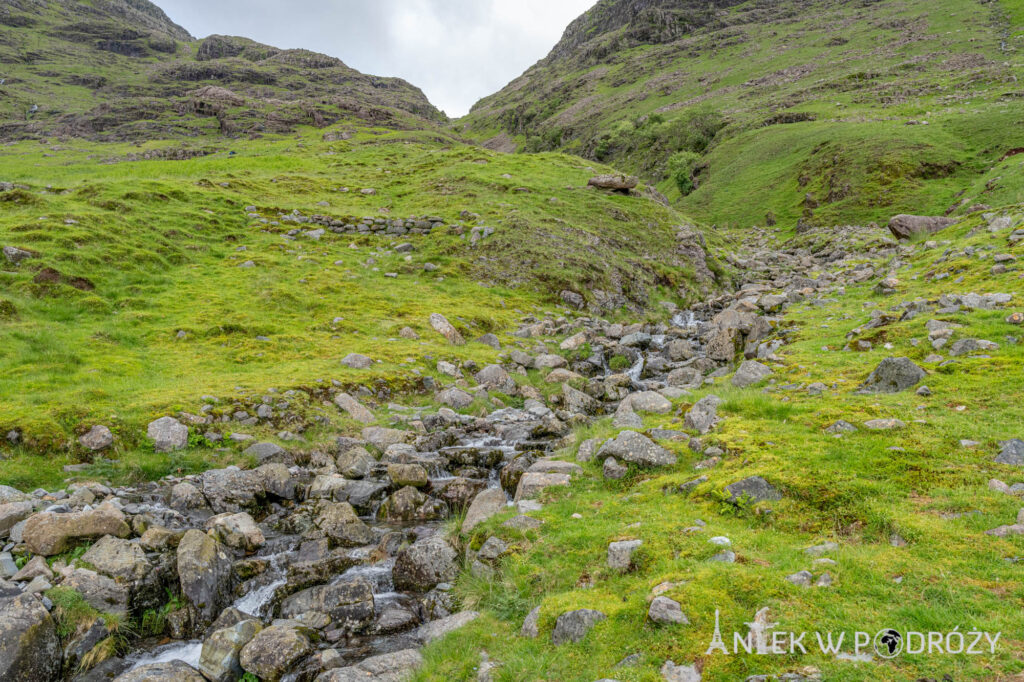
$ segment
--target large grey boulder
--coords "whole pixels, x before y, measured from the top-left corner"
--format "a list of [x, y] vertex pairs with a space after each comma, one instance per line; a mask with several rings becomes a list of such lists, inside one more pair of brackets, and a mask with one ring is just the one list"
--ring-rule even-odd
[[629, 176], [622, 174], [603, 174], [591, 177], [588, 181], [588, 185], [595, 188], [627, 193], [638, 185], [638, 179], [633, 176]]
[[205, 678], [197, 671], [186, 663], [178, 660], [168, 662], [156, 663], [136, 668], [117, 677], [113, 682], [206, 682]]
[[456, 387], [450, 387], [436, 394], [438, 401], [447, 406], [457, 410], [463, 409], [470, 406], [474, 400], [473, 396], [466, 392]]
[[335, 404], [352, 418], [363, 423], [373, 423], [376, 419], [372, 412], [348, 393], [340, 393], [334, 399]]
[[58, 679], [61, 669], [62, 652], [54, 622], [47, 610], [36, 596], [31, 594], [23, 594], [13, 597], [0, 599], [0, 680], [35, 682], [47, 682]]
[[432, 328], [438, 333], [445, 337], [449, 344], [458, 346], [465, 345], [465, 340], [457, 329], [442, 315], [438, 313], [432, 313], [429, 318], [429, 322]]
[[257, 507], [265, 497], [265, 491], [262, 475], [254, 470], [241, 470], [236, 467], [229, 467], [224, 469], [208, 470], [200, 476], [200, 485], [204, 496], [215, 513], [237, 513], [243, 509]]
[[489, 390], [495, 390], [504, 393], [511, 394], [516, 391], [516, 383], [504, 368], [499, 365], [491, 364], [480, 370], [475, 376], [478, 383]]
[[581, 641], [592, 628], [599, 622], [604, 620], [608, 617], [602, 612], [591, 609], [580, 609], [561, 614], [556, 620], [556, 624], [552, 632], [552, 644], [559, 645], [569, 642], [577, 643]]
[[765, 365], [759, 362], [752, 360], [747, 360], [742, 363], [732, 378], [731, 383], [738, 388], [745, 388], [761, 381], [772, 375], [773, 371]]
[[91, 451], [98, 451], [108, 448], [113, 442], [113, 435], [108, 427], [101, 425], [96, 425], [78, 439], [81, 446]]
[[142, 548], [139, 544], [110, 536], [104, 536], [82, 556], [82, 561], [89, 565], [102, 574], [123, 582], [135, 582], [143, 580], [152, 570], [152, 566]]
[[228, 627], [216, 630], [203, 643], [199, 663], [199, 670], [209, 682], [237, 682], [244, 674], [240, 661], [241, 650], [263, 629], [262, 623], [255, 619], [247, 619]]
[[195, 609], [201, 623], [210, 624], [217, 617], [230, 598], [230, 589], [232, 560], [222, 545], [213, 538], [201, 531], [193, 529], [186, 532], [179, 544], [177, 551], [177, 566], [182, 592]]
[[653, 622], [663, 624], [689, 624], [688, 619], [683, 612], [679, 603], [665, 596], [657, 596], [652, 601], [649, 607], [648, 614], [648, 618]]
[[171, 416], [166, 416], [150, 422], [147, 428], [147, 437], [154, 442], [154, 447], [157, 452], [169, 452], [181, 450], [187, 447], [189, 434], [189, 428]]
[[563, 406], [569, 412], [579, 414], [585, 414], [590, 415], [597, 414], [601, 406], [599, 402], [585, 393], [575, 389], [567, 384], [562, 384], [562, 390]]
[[91, 510], [65, 514], [45, 512], [29, 517], [25, 523], [22, 537], [25, 543], [34, 554], [52, 556], [63, 552], [80, 542], [99, 538], [108, 535], [119, 537], [127, 537], [131, 531], [125, 520], [124, 514], [116, 509], [108, 507], [102, 507]]
[[62, 582], [61, 586], [75, 590], [80, 594], [88, 604], [98, 611], [124, 617], [128, 615], [130, 608], [130, 596], [128, 587], [119, 583], [114, 579], [85, 568], [78, 568]]
[[323, 531], [332, 545], [349, 547], [368, 544], [373, 541], [374, 535], [372, 531], [358, 516], [351, 505], [346, 502], [321, 502], [318, 506], [318, 511], [315, 521], [318, 528]]
[[400, 551], [397, 556], [393, 572], [395, 588], [424, 592], [443, 582], [452, 582], [458, 575], [457, 553], [441, 537], [433, 536], [416, 542]]
[[717, 407], [721, 405], [723, 400], [717, 396], [710, 394], [696, 402], [693, 406], [684, 416], [684, 427], [696, 431], [702, 435], [706, 434], [714, 427], [718, 420], [717, 411]]
[[742, 499], [749, 499], [755, 502], [768, 501], [777, 501], [782, 499], [782, 494], [764, 479], [759, 476], [752, 476], [728, 485], [725, 489], [730, 495], [730, 502], [735, 503]]
[[375, 656], [366, 659], [354, 666], [334, 669], [321, 673], [314, 682], [406, 682], [423, 663], [422, 655], [415, 649], [407, 649], [399, 651]]
[[674, 454], [658, 445], [645, 436], [634, 431], [623, 431], [614, 438], [605, 443], [597, 453], [597, 458], [602, 459], [611, 456], [630, 463], [645, 466], [663, 466], [675, 464], [678, 459]]
[[313, 649], [311, 642], [304, 629], [292, 623], [284, 622], [267, 628], [261, 631], [247, 644], [243, 648], [240, 654], [240, 663], [242, 668], [265, 682], [277, 682], [287, 673], [293, 670], [296, 664], [311, 653]]
[[255, 551], [265, 543], [265, 536], [253, 518], [247, 513], [241, 512], [236, 514], [225, 513], [212, 518], [207, 522], [207, 527], [219, 541], [231, 548], [248, 552]]
[[372, 366], [373, 360], [366, 355], [355, 353], [350, 353], [341, 360], [341, 364], [353, 369], [363, 370], [368, 369]]
[[14, 526], [20, 523], [33, 514], [34, 506], [31, 502], [25, 501], [18, 502], [0, 503], [0, 538], [5, 538]]
[[891, 218], [888, 224], [889, 231], [899, 239], [908, 239], [918, 234], [933, 234], [942, 230], [957, 222], [956, 218], [936, 216], [921, 216], [905, 214], [899, 214]]
[[891, 357], [883, 360], [869, 376], [859, 389], [859, 393], [895, 393], [911, 388], [926, 377], [926, 372], [906, 357]]
[[609, 568], [618, 571], [627, 571], [631, 568], [633, 555], [643, 544], [641, 540], [629, 540], [625, 541], [619, 541], [610, 543], [607, 550], [607, 564]]
[[281, 615], [286, 618], [295, 618], [309, 612], [321, 613], [329, 616], [334, 626], [343, 628], [351, 632], [359, 630], [372, 623], [375, 615], [373, 588], [369, 581], [360, 577], [351, 580], [313, 587], [299, 592], [286, 598], [281, 606]]
[[476, 495], [467, 512], [461, 529], [463, 533], [469, 533], [478, 525], [504, 509], [507, 501], [505, 493], [499, 488], [489, 488]]
[[1024, 466], [1024, 440], [1018, 439], [1013, 439], [1000, 442], [1001, 450], [994, 460], [998, 463], [1016, 466]]

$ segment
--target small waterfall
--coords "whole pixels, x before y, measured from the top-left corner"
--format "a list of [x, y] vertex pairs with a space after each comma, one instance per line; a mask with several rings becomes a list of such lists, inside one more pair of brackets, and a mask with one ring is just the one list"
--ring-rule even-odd
[[240, 611], [253, 617], [262, 618], [267, 607], [273, 598], [277, 589], [287, 583], [286, 576], [280, 565], [281, 553], [270, 557], [270, 566], [268, 570], [268, 574], [277, 576], [274, 580], [267, 584], [242, 596], [234, 602], [233, 606]]
[[202, 641], [195, 640], [186, 642], [177, 642], [157, 648], [150, 652], [141, 652], [138, 658], [134, 659], [131, 670], [144, 666], [159, 663], [166, 663], [176, 660], [182, 661], [193, 667], [198, 669], [202, 648]]

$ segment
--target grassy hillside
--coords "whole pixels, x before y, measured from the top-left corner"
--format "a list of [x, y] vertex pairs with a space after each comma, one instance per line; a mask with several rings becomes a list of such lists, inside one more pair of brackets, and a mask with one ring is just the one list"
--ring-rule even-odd
[[213, 36], [197, 41], [150, 2], [122, 0], [10, 0], [0, 10], [0, 139], [32, 139], [50, 135], [81, 137], [111, 141], [165, 139], [211, 134], [234, 136], [290, 131], [301, 125], [325, 126], [355, 116], [369, 123], [394, 127], [428, 127], [446, 119], [419, 90], [401, 79], [365, 75], [346, 66], [341, 60], [306, 50], [283, 50], [239, 37]]
[[[1024, 410], [1018, 398], [1024, 347], [1007, 313], [1018, 310], [1024, 293], [1017, 271], [991, 276], [992, 254], [1021, 252], [1006, 241], [1012, 229], [989, 233], [985, 219], [976, 215], [935, 242], [904, 248], [896, 295], [884, 296], [874, 289], [890, 258], [869, 255], [887, 248], [887, 238], [871, 230], [813, 232], [790, 245], [824, 256], [837, 248], [854, 255], [839, 271], [859, 262], [873, 266], [879, 274], [869, 281], [789, 308], [781, 327], [792, 331], [769, 381], [747, 389], [732, 388], [727, 377], [674, 401], [671, 414], [645, 416], [643, 428], [683, 429], [681, 416], [701, 397], [712, 393], [722, 398], [722, 423], [700, 441], [723, 451], [717, 466], [687, 446], [687, 439], [658, 441], [679, 457], [679, 464], [657, 470], [633, 468], [621, 482], [604, 479], [599, 458], [567, 489], [549, 489], [541, 511], [529, 514], [544, 522], [535, 530], [521, 531], [502, 525], [517, 512], [511, 508], [461, 538], [463, 548], [474, 550], [493, 535], [511, 546], [494, 575], [464, 572], [457, 587], [465, 605], [485, 612], [482, 619], [426, 651], [428, 664], [417, 680], [472, 679], [485, 651], [498, 681], [535, 679], [657, 681], [664, 661], [703, 667], [703, 680], [744, 680], [753, 675], [803, 674], [807, 680], [1017, 680], [1024, 667], [1020, 659], [1023, 586], [1019, 569], [1020, 537], [989, 537], [984, 531], [1015, 522], [1021, 499], [989, 487], [990, 478], [1017, 484], [1021, 469], [993, 462], [1002, 442], [1024, 433]], [[733, 630], [745, 636], [755, 613], [766, 606], [780, 632], [847, 632], [844, 652], [852, 653], [853, 630], [982, 631], [1003, 633], [995, 655], [907, 654], [885, 661], [868, 646], [871, 661], [845, 661], [821, 654], [808, 633], [809, 653], [779, 656], [707, 655], [719, 609], [722, 631], [731, 650]], [[856, 389], [884, 357], [905, 355], [926, 369], [929, 397], [914, 393], [858, 395]], [[923, 314], [899, 322], [903, 301], [936, 301], [941, 294], [1005, 292], [1014, 295], [1006, 309]], [[933, 351], [925, 324], [934, 317], [960, 325], [949, 343], [972, 337], [997, 342], [999, 349], [955, 358], [949, 346]], [[553, 646], [550, 636], [558, 615], [583, 607], [607, 613], [581, 643]], [[735, 505], [726, 501], [725, 485], [756, 474], [784, 492], [782, 501]], [[663, 594], [681, 603], [688, 625], [658, 625], [645, 616], [654, 594]], [[614, 571], [606, 565], [609, 542], [642, 539], [630, 571]], [[620, 431], [606, 418], [579, 430], [561, 458], [574, 461], [578, 444], [589, 438], [607, 438]], [[798, 586], [784, 579], [800, 570], [831, 574], [831, 587]], [[535, 640], [518, 634], [526, 614], [539, 606], [539, 634]], [[708, 561], [723, 548], [709, 541], [719, 535], [730, 539], [735, 564]], [[863, 423], [878, 418], [903, 420], [903, 429], [871, 432]], [[857, 432], [835, 435], [825, 430], [839, 419], [854, 424]], [[892, 315], [892, 322], [873, 329], [863, 328], [876, 312]], [[870, 340], [873, 349], [859, 353], [845, 348], [855, 340]], [[804, 550], [826, 542], [838, 545], [815, 555]], [[1006, 212], [1024, 225], [1023, 206]], [[702, 475], [708, 478], [684, 491], [679, 486]], [[807, 389], [816, 381], [825, 385], [820, 396]]]
[[[77, 456], [71, 437], [102, 417], [129, 444], [140, 443], [146, 420], [171, 409], [197, 410], [203, 394], [226, 398], [335, 380], [384, 390], [417, 389], [420, 373], [433, 374], [437, 358], [462, 357], [493, 361], [498, 352], [479, 343], [453, 349], [426, 324], [431, 313], [444, 313], [471, 340], [491, 331], [506, 333], [528, 312], [558, 303], [561, 290], [575, 290], [596, 306], [595, 290], [638, 310], [665, 299], [681, 303], [719, 285], [698, 281], [694, 264], [672, 250], [682, 217], [647, 198], [607, 194], [584, 187], [595, 169], [581, 159], [555, 154], [508, 156], [419, 133], [359, 128], [353, 123], [344, 128], [357, 132], [349, 141], [323, 142], [321, 131], [255, 141], [215, 141], [184, 148], [206, 154], [186, 161], [132, 160], [158, 149], [183, 149], [179, 144], [103, 145], [81, 141], [44, 147], [35, 142], [9, 145], [0, 159], [0, 177], [11, 184], [0, 195], [0, 245], [33, 251], [37, 257], [0, 265], [0, 405], [0, 431], [21, 430], [27, 451]], [[301, 234], [322, 226], [281, 219], [294, 212], [342, 219], [436, 217], [446, 224], [429, 235], [386, 236], [325, 233], [318, 241]], [[351, 352], [364, 353], [380, 363], [365, 372], [343, 368], [338, 361]], [[493, 227], [493, 233], [473, 243], [475, 227]], [[419, 332], [421, 340], [398, 337], [405, 325]], [[65, 460], [56, 458], [46, 471], [54, 473]], [[406, 242], [413, 251], [394, 249]]]
[[[943, 213], [978, 203], [995, 205], [1024, 199], [1021, 175], [991, 173], [1006, 153], [1024, 146], [1020, 79], [1024, 74], [1024, 26], [1018, 4], [1010, 0], [980, 4], [971, 0], [884, 0], [867, 4], [817, 0], [789, 0], [779, 3], [717, 3], [713, 12], [704, 4], [675, 0], [655, 3], [661, 10], [643, 13], [616, 12], [630, 3], [604, 1], [573, 25], [549, 56], [499, 92], [481, 100], [459, 125], [459, 131], [504, 150], [564, 150], [623, 166], [654, 182], [685, 211], [718, 226], [746, 227], [774, 220], [785, 226], [880, 222], [899, 212]], [[994, 187], [960, 194], [983, 179]]]

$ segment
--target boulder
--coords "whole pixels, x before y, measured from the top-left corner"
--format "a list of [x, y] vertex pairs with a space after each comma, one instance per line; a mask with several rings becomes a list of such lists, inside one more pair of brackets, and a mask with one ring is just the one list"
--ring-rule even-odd
[[413, 637], [423, 645], [427, 644], [467, 625], [477, 619], [481, 613], [474, 611], [463, 611], [422, 625], [413, 633]]
[[747, 360], [742, 363], [732, 378], [731, 383], [738, 388], [745, 388], [761, 381], [772, 375], [773, 371], [765, 365], [759, 362], [752, 360]]
[[62, 553], [80, 542], [100, 538], [106, 535], [122, 538], [129, 536], [131, 532], [123, 513], [113, 508], [101, 507], [92, 510], [65, 514], [45, 512], [29, 517], [26, 522], [23, 533], [23, 540], [33, 553], [45, 556], [51, 556]]
[[507, 501], [505, 493], [499, 488], [490, 488], [478, 493], [470, 505], [461, 528], [462, 532], [468, 534], [478, 525], [506, 508]]
[[585, 393], [573, 388], [566, 383], [562, 385], [562, 395], [564, 408], [569, 412], [580, 414], [592, 415], [597, 414], [601, 407], [599, 402]]
[[475, 375], [477, 382], [482, 386], [489, 390], [493, 390], [508, 394], [514, 393], [516, 389], [516, 383], [504, 368], [499, 365], [493, 364], [486, 366]]
[[58, 679], [61, 669], [62, 652], [54, 621], [47, 610], [35, 595], [22, 594], [14, 597], [0, 599], [0, 680], [39, 682], [47, 682]]
[[341, 360], [341, 364], [352, 369], [363, 370], [368, 369], [373, 365], [373, 360], [367, 356], [356, 353], [350, 353]]
[[1013, 439], [1000, 442], [1001, 450], [994, 460], [997, 463], [1015, 466], [1024, 466], [1024, 440], [1018, 439]]
[[34, 511], [34, 506], [31, 502], [25, 501], [0, 503], [0, 538], [5, 538], [10, 532], [12, 528], [31, 516]]
[[416, 542], [398, 552], [393, 572], [393, 578], [396, 589], [426, 592], [441, 582], [452, 582], [457, 577], [459, 569], [457, 562], [458, 554], [441, 537], [433, 536]]
[[658, 445], [645, 436], [634, 431], [623, 431], [619, 435], [605, 443], [597, 453], [597, 457], [601, 459], [611, 456], [623, 461], [644, 466], [664, 466], [676, 464], [677, 458], [674, 454]]
[[725, 489], [730, 495], [730, 502], [735, 503], [742, 499], [749, 499], [755, 502], [768, 501], [777, 501], [782, 499], [782, 494], [764, 479], [759, 476], [752, 476], [728, 485]]
[[279, 460], [287, 454], [285, 449], [276, 444], [268, 442], [258, 442], [248, 447], [243, 453], [243, 455], [254, 458], [260, 464], [268, 462], [277, 459]]
[[458, 410], [469, 407], [473, 402], [474, 398], [468, 393], [456, 387], [450, 387], [438, 393], [437, 398], [439, 402], [453, 409]]
[[239, 658], [241, 651], [264, 627], [257, 619], [247, 619], [231, 626], [214, 631], [203, 643], [199, 663], [199, 670], [209, 682], [237, 682], [244, 674]]
[[608, 617], [600, 611], [589, 609], [580, 609], [561, 614], [556, 620], [556, 624], [552, 632], [552, 644], [559, 645], [569, 642], [577, 643], [581, 641], [592, 628], [599, 622], [604, 620]]
[[315, 682], [405, 682], [410, 679], [416, 670], [423, 665], [423, 657], [417, 649], [406, 649], [400, 651], [373, 656], [362, 661], [354, 666], [338, 668], [324, 672], [317, 677]]
[[378, 517], [385, 520], [394, 522], [436, 519], [446, 517], [448, 512], [447, 506], [444, 502], [430, 497], [410, 486], [406, 486], [389, 496], [378, 509]]
[[912, 362], [908, 357], [891, 357], [883, 360], [869, 376], [859, 389], [859, 393], [896, 393], [912, 387], [917, 384], [927, 376], [925, 371]]
[[523, 474], [519, 480], [514, 498], [515, 502], [528, 499], [532, 499], [536, 497], [546, 488], [554, 486], [568, 486], [570, 483], [570, 476], [566, 474], [554, 473], [545, 473], [529, 472]]
[[281, 615], [285, 618], [296, 618], [310, 612], [323, 613], [332, 619], [332, 626], [343, 628], [350, 632], [361, 630], [373, 622], [375, 615], [373, 587], [367, 579], [360, 577], [353, 579], [314, 587], [301, 591], [286, 598], [281, 605]]
[[701, 435], [707, 434], [714, 427], [718, 420], [717, 413], [717, 407], [723, 403], [722, 399], [712, 394], [709, 394], [697, 402], [684, 416], [684, 427], [688, 429], [697, 431]]
[[224, 469], [208, 470], [200, 476], [200, 483], [204, 496], [215, 513], [235, 513], [245, 509], [259, 506], [265, 495], [262, 476], [254, 470], [241, 470], [236, 467], [229, 467]]
[[588, 186], [618, 192], [627, 192], [635, 188], [638, 184], [639, 180], [635, 177], [622, 174], [602, 174], [590, 178], [588, 181]]
[[230, 589], [232, 561], [225, 549], [213, 538], [201, 531], [193, 529], [186, 532], [179, 544], [177, 551], [177, 566], [182, 593], [194, 607], [202, 623], [211, 623], [230, 599]]
[[332, 545], [345, 547], [365, 545], [373, 541], [374, 535], [372, 531], [358, 516], [349, 502], [321, 502], [318, 507], [318, 513], [315, 519], [316, 526], [324, 532]]
[[78, 568], [62, 582], [61, 587], [69, 588], [78, 592], [90, 606], [101, 612], [123, 617], [127, 617], [129, 613], [131, 596], [127, 586], [120, 584], [113, 579], [88, 569]]
[[657, 596], [652, 601], [649, 607], [648, 614], [648, 618], [653, 622], [663, 624], [688, 624], [689, 622], [682, 610], [680, 604], [674, 600], [663, 596]]
[[335, 404], [352, 418], [360, 422], [368, 424], [375, 422], [376, 419], [372, 412], [348, 393], [341, 393], [334, 397]]
[[13, 246], [4, 246], [2, 251], [8, 263], [15, 265], [17, 265], [23, 260], [35, 257], [33, 252]]
[[424, 467], [418, 464], [404, 464], [392, 463], [387, 465], [388, 476], [394, 485], [401, 486], [410, 486], [420, 488], [426, 486], [429, 482], [428, 473]]
[[139, 544], [107, 535], [103, 537], [82, 556], [82, 561], [89, 565], [102, 574], [123, 582], [135, 582], [143, 580], [152, 570], [152, 566], [146, 556], [145, 552]]
[[117, 677], [113, 682], [206, 682], [205, 678], [197, 671], [185, 662], [178, 660], [167, 662], [156, 663], [136, 668]]
[[85, 434], [79, 437], [79, 442], [82, 447], [91, 451], [100, 451], [105, 449], [113, 443], [113, 435], [107, 426], [99, 425], [95, 425]]
[[150, 422], [147, 428], [147, 437], [153, 441], [156, 452], [169, 452], [181, 450], [187, 447], [189, 434], [189, 428], [173, 417], [166, 416]]
[[610, 543], [607, 550], [607, 566], [616, 571], [620, 571], [624, 572], [630, 570], [632, 566], [632, 556], [643, 544], [641, 540], [628, 540], [626, 541], [619, 541]]
[[456, 328], [442, 314], [434, 313], [429, 316], [429, 322], [431, 326], [436, 332], [440, 334], [452, 345], [460, 346], [465, 344], [465, 340]]
[[265, 536], [253, 518], [248, 513], [242, 512], [235, 514], [222, 514], [211, 518], [207, 525], [208, 529], [224, 544], [234, 549], [249, 552], [255, 551], [265, 543]]
[[312, 643], [304, 630], [291, 623], [285, 622], [264, 629], [258, 633], [242, 649], [239, 657], [241, 668], [264, 682], [277, 682], [287, 673], [293, 670], [298, 662], [310, 654], [313, 650]]
[[888, 224], [889, 231], [898, 239], [908, 239], [918, 234], [934, 234], [956, 223], [958, 218], [935, 216], [921, 216], [905, 214], [899, 214], [891, 218]]

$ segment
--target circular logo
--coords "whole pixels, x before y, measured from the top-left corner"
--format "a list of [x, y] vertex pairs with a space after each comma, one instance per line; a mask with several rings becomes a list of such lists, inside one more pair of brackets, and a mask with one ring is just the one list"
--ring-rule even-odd
[[893, 659], [902, 652], [904, 644], [902, 635], [897, 631], [893, 629], [883, 629], [878, 632], [874, 639], [874, 647], [877, 654], [883, 658], [888, 659]]

